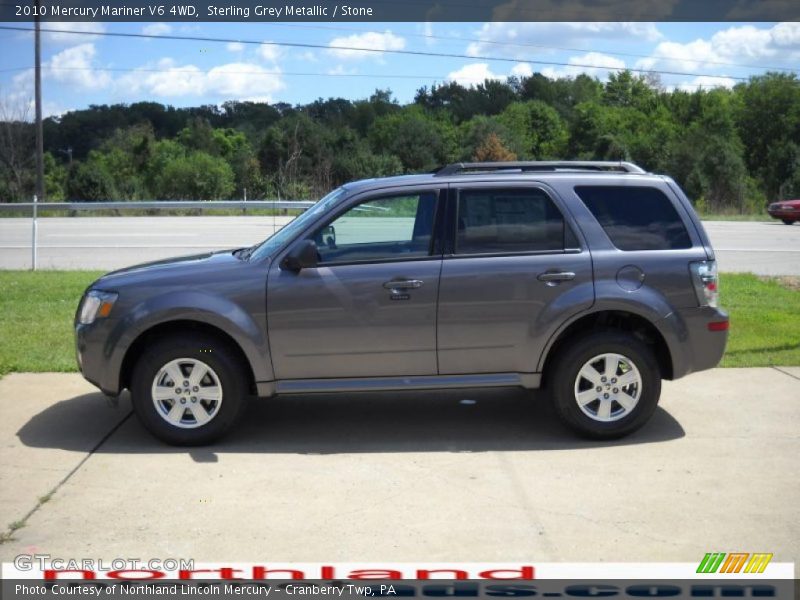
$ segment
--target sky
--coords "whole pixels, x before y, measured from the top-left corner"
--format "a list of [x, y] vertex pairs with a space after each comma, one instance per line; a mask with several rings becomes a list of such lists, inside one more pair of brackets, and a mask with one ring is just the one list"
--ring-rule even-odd
[[[340, 97], [354, 100], [368, 97], [377, 89], [391, 89], [397, 101], [410, 102], [418, 88], [450, 80], [473, 86], [487, 79], [541, 72], [550, 77], [570, 77], [584, 72], [603, 80], [609, 76], [609, 67], [667, 71], [681, 74], [660, 75], [666, 89], [731, 86], [741, 79], [770, 70], [794, 70], [800, 65], [800, 23], [382, 23], [53, 23], [46, 26], [64, 30], [211, 37], [245, 41], [311, 44], [320, 48], [242, 43], [106, 37], [63, 32], [43, 34], [43, 107], [46, 117], [97, 104], [128, 103], [144, 100], [179, 106], [218, 104], [232, 99], [303, 104], [319, 98]], [[0, 29], [0, 95], [4, 106], [32, 113], [33, 83], [33, 34]], [[464, 55], [456, 57], [391, 54], [392, 50]], [[337, 47], [369, 48], [378, 52], [347, 51]]]

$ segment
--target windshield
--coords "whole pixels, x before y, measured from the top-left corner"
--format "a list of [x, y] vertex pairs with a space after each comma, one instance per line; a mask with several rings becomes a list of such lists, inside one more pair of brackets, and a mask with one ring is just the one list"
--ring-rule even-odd
[[253, 250], [251, 256], [255, 258], [259, 258], [270, 255], [278, 250], [289, 240], [302, 230], [319, 215], [327, 211], [345, 192], [344, 188], [338, 188], [327, 195], [299, 216], [294, 219], [261, 243]]

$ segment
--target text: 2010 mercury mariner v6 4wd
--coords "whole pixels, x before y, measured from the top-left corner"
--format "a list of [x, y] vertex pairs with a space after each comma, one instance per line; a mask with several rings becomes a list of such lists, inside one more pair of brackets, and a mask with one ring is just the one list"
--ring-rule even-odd
[[616, 438], [638, 429], [652, 416], [660, 396], [661, 382], [715, 366], [724, 353], [729, 317], [717, 308], [717, 272], [713, 248], [687, 197], [670, 178], [646, 173], [631, 163], [585, 162], [456, 163], [429, 174], [357, 181], [338, 188], [265, 241], [253, 247], [157, 262], [112, 272], [93, 283], [82, 298], [75, 321], [78, 362], [84, 377], [111, 396], [130, 388], [135, 414], [154, 435], [172, 444], [206, 444], [232, 428], [250, 397], [321, 392], [493, 387], [547, 388], [563, 421], [578, 433], [595, 438]]

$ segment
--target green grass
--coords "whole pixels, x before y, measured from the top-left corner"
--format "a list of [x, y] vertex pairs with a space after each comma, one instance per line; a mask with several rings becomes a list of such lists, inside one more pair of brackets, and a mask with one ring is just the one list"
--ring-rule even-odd
[[72, 327], [72, 322], [77, 305], [83, 290], [102, 273], [86, 271], [0, 271], [0, 364], [0, 375], [14, 371], [76, 371]]
[[764, 213], [746, 214], [704, 214], [700, 213], [699, 215], [702, 221], [770, 221], [775, 220], [765, 212]]
[[[85, 271], [0, 271], [0, 375], [11, 372], [76, 371], [73, 344], [72, 321], [81, 293], [101, 273]], [[731, 315], [731, 329], [728, 350], [722, 362], [723, 367], [745, 367], [779, 365], [800, 365], [800, 278], [767, 279], [747, 274], [723, 274], [721, 278], [722, 305]]]
[[785, 366], [800, 365], [800, 278], [764, 278], [749, 274], [722, 274], [720, 284], [722, 305], [729, 312], [731, 319], [729, 344], [722, 362], [723, 367]]

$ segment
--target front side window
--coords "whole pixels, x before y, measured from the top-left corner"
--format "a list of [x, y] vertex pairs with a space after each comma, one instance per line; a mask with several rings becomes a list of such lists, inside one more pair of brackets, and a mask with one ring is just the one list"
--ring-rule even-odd
[[535, 188], [511, 188], [507, 189], [477, 189], [460, 191], [458, 203], [458, 223], [456, 235], [456, 254], [497, 254], [529, 252], [563, 251], [565, 247], [565, 237], [571, 237], [562, 215], [552, 201], [542, 190]]
[[353, 262], [416, 258], [430, 255], [438, 193], [433, 190], [372, 198], [352, 207], [329, 224], [317, 230], [314, 235], [320, 257], [320, 263], [330, 263]]
[[669, 198], [656, 188], [640, 186], [578, 186], [574, 190], [603, 228], [616, 248], [625, 251], [685, 249], [692, 246], [687, 230]]

